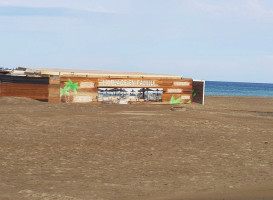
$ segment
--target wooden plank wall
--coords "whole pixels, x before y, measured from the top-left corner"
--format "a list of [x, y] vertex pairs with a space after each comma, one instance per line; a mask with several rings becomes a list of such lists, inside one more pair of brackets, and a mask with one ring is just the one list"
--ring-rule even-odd
[[0, 98], [2, 95], [2, 90], [1, 92], [2, 87], [2, 85], [1, 87], [2, 79], [5, 75], [4, 74], [0, 74]]
[[1, 86], [1, 90], [2, 96], [6, 96], [23, 97], [31, 98], [33, 99], [47, 101], [48, 99], [48, 85], [38, 84], [31, 84], [13, 83], [2, 83]]
[[[75, 77], [62, 77], [58, 76], [42, 77], [24, 77], [3, 75], [5, 76], [1, 76], [0, 85], [0, 96], [9, 96], [26, 97], [56, 103], [60, 102], [75, 103], [98, 103], [98, 88], [153, 88], [155, 89], [160, 88], [163, 93], [161, 96], [161, 103], [168, 104], [172, 98], [176, 100], [180, 98], [182, 103], [187, 103], [192, 100], [197, 98], [199, 95], [193, 97], [192, 93], [193, 85], [192, 79], [162, 79], [132, 78], [107, 78]], [[66, 92], [68, 81], [71, 80], [72, 86], [76, 86], [76, 90], [74, 92], [73, 88]], [[146, 102], [150, 104], [154, 102]], [[199, 104], [199, 98], [197, 102]], [[63, 93], [61, 94], [60, 89]]]
[[[172, 98], [172, 97], [176, 99], [181, 98], [181, 103], [187, 103], [192, 100], [192, 79], [158, 79], [136, 78], [102, 78], [80, 77], [60, 77], [60, 88], [64, 92], [61, 96], [61, 102], [74, 103], [72, 102], [83, 103], [98, 103], [98, 88], [163, 88], [162, 103], [168, 104]], [[66, 95], [64, 90], [70, 79], [73, 85], [76, 84], [79, 88], [76, 90], [76, 94], [73, 90], [69, 90]]]
[[35, 99], [37, 100], [48, 101], [48, 78], [41, 77], [41, 78], [32, 77], [12, 76], [7, 75], [5, 76], [1, 76], [1, 96], [6, 96], [25, 97]]

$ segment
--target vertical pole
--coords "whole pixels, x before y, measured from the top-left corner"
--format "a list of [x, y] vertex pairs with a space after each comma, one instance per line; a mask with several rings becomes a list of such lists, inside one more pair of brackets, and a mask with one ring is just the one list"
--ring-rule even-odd
[[204, 106], [205, 100], [205, 80], [203, 80], [203, 99], [202, 103]]
[[49, 76], [49, 87], [48, 85], [49, 94], [48, 101], [51, 103], [59, 103], [61, 101], [60, 96], [60, 76]]

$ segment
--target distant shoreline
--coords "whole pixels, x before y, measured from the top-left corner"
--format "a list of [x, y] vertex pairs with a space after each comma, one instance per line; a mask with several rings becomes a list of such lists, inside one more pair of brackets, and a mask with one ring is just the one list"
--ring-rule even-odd
[[265, 83], [246, 83], [240, 82], [242, 83], [234, 82], [215, 82], [207, 81], [205, 87], [205, 95], [208, 96], [234, 96], [259, 97], [273, 97], [273, 84]]
[[263, 82], [265, 83], [259, 82], [246, 82], [242, 81], [244, 82], [236, 81], [218, 81], [206, 80], [206, 82], [212, 82], [227, 83], [237, 83], [242, 84], [240, 83], [253, 84], [266, 84], [273, 85], [273, 83], [269, 83]]

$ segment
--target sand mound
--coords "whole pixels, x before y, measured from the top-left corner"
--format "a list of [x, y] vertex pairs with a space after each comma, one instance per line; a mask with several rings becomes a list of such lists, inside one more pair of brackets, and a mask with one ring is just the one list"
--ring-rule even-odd
[[4, 105], [5, 104], [10, 105], [14, 105], [29, 104], [37, 104], [42, 103], [38, 101], [30, 98], [20, 97], [0, 97], [0, 104]]

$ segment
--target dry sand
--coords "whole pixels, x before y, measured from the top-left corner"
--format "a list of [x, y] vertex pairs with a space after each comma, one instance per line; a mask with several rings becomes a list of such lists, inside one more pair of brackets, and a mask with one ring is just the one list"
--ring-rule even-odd
[[78, 199], [111, 200], [165, 199], [172, 200], [196, 199], [201, 200], [273, 199], [273, 98], [221, 97], [206, 97], [206, 105], [185, 105], [181, 107], [171, 109], [171, 105], [99, 105], [73, 104], [55, 104], [43, 103], [27, 99], [1, 97], [0, 102], [0, 200], [26, 199], [35, 200], [45, 199], [50, 200], [74, 200]]

